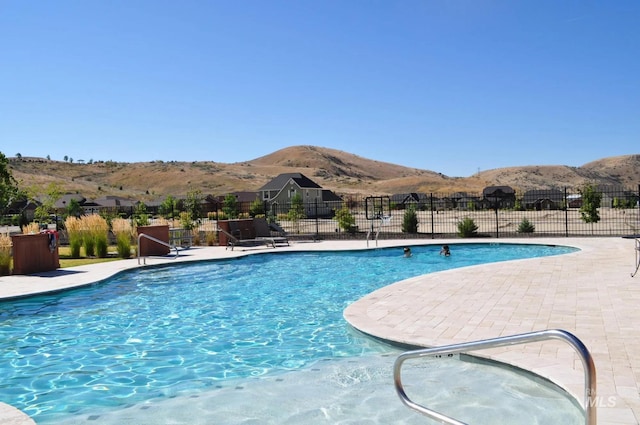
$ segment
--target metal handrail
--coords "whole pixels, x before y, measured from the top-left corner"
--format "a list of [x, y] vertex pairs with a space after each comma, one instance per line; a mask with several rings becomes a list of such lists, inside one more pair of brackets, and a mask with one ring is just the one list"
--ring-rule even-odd
[[[140, 264], [140, 242], [142, 237], [144, 237], [155, 242], [167, 247], [171, 250], [173, 247], [176, 251], [176, 255], [175, 257], [176, 259], [179, 255], [179, 251], [177, 246], [172, 246], [168, 243], [166, 242], [146, 234], [142, 233], [141, 232], [138, 236], [137, 241], [137, 254], [138, 264]], [[143, 259], [143, 264], [146, 265], [146, 257], [142, 257]]]
[[410, 351], [402, 354], [396, 359], [394, 366], [394, 378], [395, 388], [402, 402], [407, 406], [421, 413], [426, 416], [445, 424], [458, 425], [466, 425], [465, 423], [444, 415], [412, 401], [407, 395], [401, 382], [401, 371], [402, 365], [406, 360], [439, 354], [452, 354], [475, 350], [479, 350], [540, 341], [554, 339], [562, 340], [572, 346], [581, 358], [585, 375], [585, 398], [584, 402], [585, 420], [585, 425], [596, 425], [597, 421], [596, 414], [596, 373], [594, 361], [586, 346], [576, 337], [567, 331], [555, 329], [527, 333], [470, 342]]
[[[369, 230], [367, 233], [366, 237], [367, 247], [369, 247], [369, 238], [372, 232], [372, 230]], [[374, 239], [376, 243], [376, 248], [378, 245], [378, 241], [379, 229], [378, 229], [375, 234], [375, 239]]]
[[[381, 229], [384, 224], [389, 222], [391, 218], [391, 216], [380, 216], [376, 219], [380, 219], [380, 223], [376, 231], [375, 236], [376, 248], [378, 245], [378, 239]], [[367, 247], [369, 247], [369, 238], [371, 234], [373, 231], [373, 222], [370, 229], [367, 233], [366, 238], [367, 243]]]
[[631, 272], [631, 277], [635, 277], [635, 276], [640, 268], [640, 234], [636, 234], [632, 235], [628, 235], [622, 236], [623, 238], [628, 239], [634, 239], [635, 241], [635, 270], [632, 274]]

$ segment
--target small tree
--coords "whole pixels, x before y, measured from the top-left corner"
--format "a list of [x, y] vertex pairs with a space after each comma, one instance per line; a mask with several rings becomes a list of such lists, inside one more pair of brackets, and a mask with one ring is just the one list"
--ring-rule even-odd
[[8, 209], [12, 201], [19, 197], [20, 193], [17, 182], [8, 167], [8, 161], [5, 155], [0, 151], [0, 215], [4, 215]]
[[251, 202], [249, 209], [249, 216], [254, 217], [265, 214], [264, 205], [262, 201], [258, 199], [255, 200]]
[[134, 223], [136, 227], [143, 226], [148, 226], [150, 223], [149, 216], [147, 212], [147, 207], [143, 202], [139, 202], [135, 207], [134, 211], [133, 216]]
[[188, 230], [193, 230], [195, 226], [195, 225], [190, 212], [186, 211], [180, 213], [180, 223], [183, 229]]
[[335, 217], [338, 223], [339, 228], [347, 232], [351, 233], [355, 233], [355, 217], [351, 213], [349, 209], [346, 204], [343, 204], [342, 208], [336, 211]]
[[77, 199], [73, 198], [69, 201], [69, 204], [66, 209], [65, 214], [66, 212], [66, 216], [71, 216], [79, 218], [82, 214], [84, 211], [81, 206]]
[[602, 197], [602, 193], [596, 191], [595, 186], [588, 184], [579, 190], [582, 200], [582, 204], [579, 211], [580, 211], [581, 219], [586, 223], [597, 223], [600, 219], [598, 209], [600, 206]]
[[192, 220], [199, 222], [202, 215], [202, 204], [203, 198], [201, 190], [194, 189], [189, 191], [184, 202], [184, 207], [185, 211], [189, 213]]
[[407, 233], [414, 234], [418, 233], [418, 220], [416, 211], [415, 206], [411, 205], [405, 212], [403, 218], [402, 227], [401, 225], [402, 232]]
[[239, 214], [238, 208], [237, 201], [236, 197], [232, 194], [227, 194], [224, 199], [223, 204], [222, 210], [224, 214], [227, 219], [233, 219], [238, 218]]
[[469, 237], [473, 237], [477, 236], [478, 227], [473, 219], [468, 217], [458, 222], [458, 236], [465, 238]]
[[302, 197], [298, 192], [291, 198], [291, 206], [287, 214], [287, 218], [294, 223], [297, 232], [299, 233], [300, 230], [299, 225], [300, 220], [305, 218], [304, 210], [304, 206]]
[[518, 197], [515, 200], [514, 206], [514, 210], [519, 211], [525, 210], [522, 204], [522, 198]]
[[[42, 200], [39, 206], [35, 208], [34, 214], [34, 218], [41, 223], [47, 223], [51, 221], [51, 215], [55, 210], [55, 203], [59, 198], [61, 193], [61, 189], [58, 185], [54, 183], [50, 183], [47, 187], [46, 196]], [[35, 194], [31, 196], [34, 198], [37, 196]]]
[[177, 200], [172, 196], [170, 195], [165, 198], [165, 200], [160, 204], [159, 209], [159, 214], [168, 219], [172, 219], [176, 217], [179, 213], [178, 209]]
[[521, 221], [517, 229], [518, 234], [519, 233], [532, 233], [535, 231], [535, 227], [526, 217], [521, 220]]

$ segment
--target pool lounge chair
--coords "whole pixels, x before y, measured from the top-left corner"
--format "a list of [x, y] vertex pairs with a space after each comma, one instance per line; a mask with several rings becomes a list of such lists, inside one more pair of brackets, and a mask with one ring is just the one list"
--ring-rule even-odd
[[[233, 221], [229, 221], [229, 233], [218, 226], [218, 232], [224, 233], [227, 238], [227, 248], [233, 250], [235, 246], [255, 246], [266, 245], [274, 248], [278, 245], [289, 245], [287, 237], [278, 236], [272, 236], [265, 218], [258, 218], [253, 220], [252, 224], [252, 228], [246, 228], [242, 229], [238, 227], [238, 223]], [[243, 237], [243, 235], [250, 235], [255, 235], [255, 237]]]
[[273, 222], [268, 224], [272, 232], [273, 233], [277, 234], [282, 237], [285, 237], [289, 239], [304, 240], [310, 240], [316, 242], [320, 240], [319, 235], [314, 233], [300, 234], [292, 234], [285, 231], [279, 224]]
[[253, 223], [254, 228], [256, 236], [256, 239], [264, 239], [268, 240], [272, 243], [274, 247], [277, 245], [289, 245], [289, 241], [287, 236], [283, 234], [278, 234], [274, 235], [270, 227], [265, 218], [254, 218]]

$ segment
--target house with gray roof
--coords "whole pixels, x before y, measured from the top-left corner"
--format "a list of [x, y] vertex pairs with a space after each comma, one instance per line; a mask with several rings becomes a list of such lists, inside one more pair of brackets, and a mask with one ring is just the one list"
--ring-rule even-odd
[[26, 198], [20, 199], [13, 199], [6, 209], [5, 214], [10, 216], [15, 215], [23, 217], [23, 221], [28, 223], [34, 220], [35, 216], [35, 210], [42, 204], [38, 201], [33, 200]]
[[481, 205], [482, 201], [481, 197], [465, 192], [455, 192], [446, 198], [445, 205], [451, 205], [451, 208], [463, 211], [472, 210], [478, 209]]
[[488, 186], [483, 189], [483, 200], [487, 208], [514, 208], [516, 197], [515, 190], [509, 186]]
[[555, 210], [562, 209], [565, 204], [565, 193], [557, 189], [545, 189], [543, 190], [530, 190], [525, 192], [522, 199], [522, 207], [529, 210]]
[[417, 193], [404, 193], [394, 194], [390, 197], [390, 201], [395, 208], [400, 209], [405, 209], [412, 205], [417, 209], [421, 209], [428, 208], [429, 202], [429, 198], [426, 194], [422, 193]]
[[303, 202], [305, 216], [309, 218], [320, 217], [332, 217], [336, 209], [340, 208], [342, 203], [342, 199], [331, 191], [322, 189], [322, 187], [301, 173], [285, 173], [277, 176], [258, 190], [260, 199], [266, 203], [271, 213], [275, 215], [280, 214], [286, 214], [291, 207], [291, 202], [294, 197], [299, 194]]

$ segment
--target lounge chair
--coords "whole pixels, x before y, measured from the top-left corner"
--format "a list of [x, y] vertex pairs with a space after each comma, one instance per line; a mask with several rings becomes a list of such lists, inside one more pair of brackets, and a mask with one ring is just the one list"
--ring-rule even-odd
[[276, 234], [281, 237], [285, 237], [289, 239], [294, 239], [311, 240], [315, 242], [320, 241], [319, 235], [310, 233], [308, 234], [292, 234], [285, 231], [279, 224], [273, 222], [268, 224], [272, 232]]
[[286, 235], [282, 234], [273, 235], [272, 231], [269, 224], [265, 218], [254, 218], [253, 223], [256, 239], [265, 239], [271, 241], [274, 247], [277, 245], [289, 245], [288, 239]]
[[242, 224], [246, 227], [242, 229], [238, 222], [233, 221], [229, 221], [229, 230], [228, 232], [218, 226], [218, 231], [224, 233], [227, 238], [227, 249], [230, 248], [233, 250], [235, 246], [255, 246], [266, 245], [274, 248], [278, 245], [289, 245], [287, 237], [272, 236], [266, 221], [263, 217], [262, 219], [254, 219], [250, 228], [246, 226], [246, 222]]

